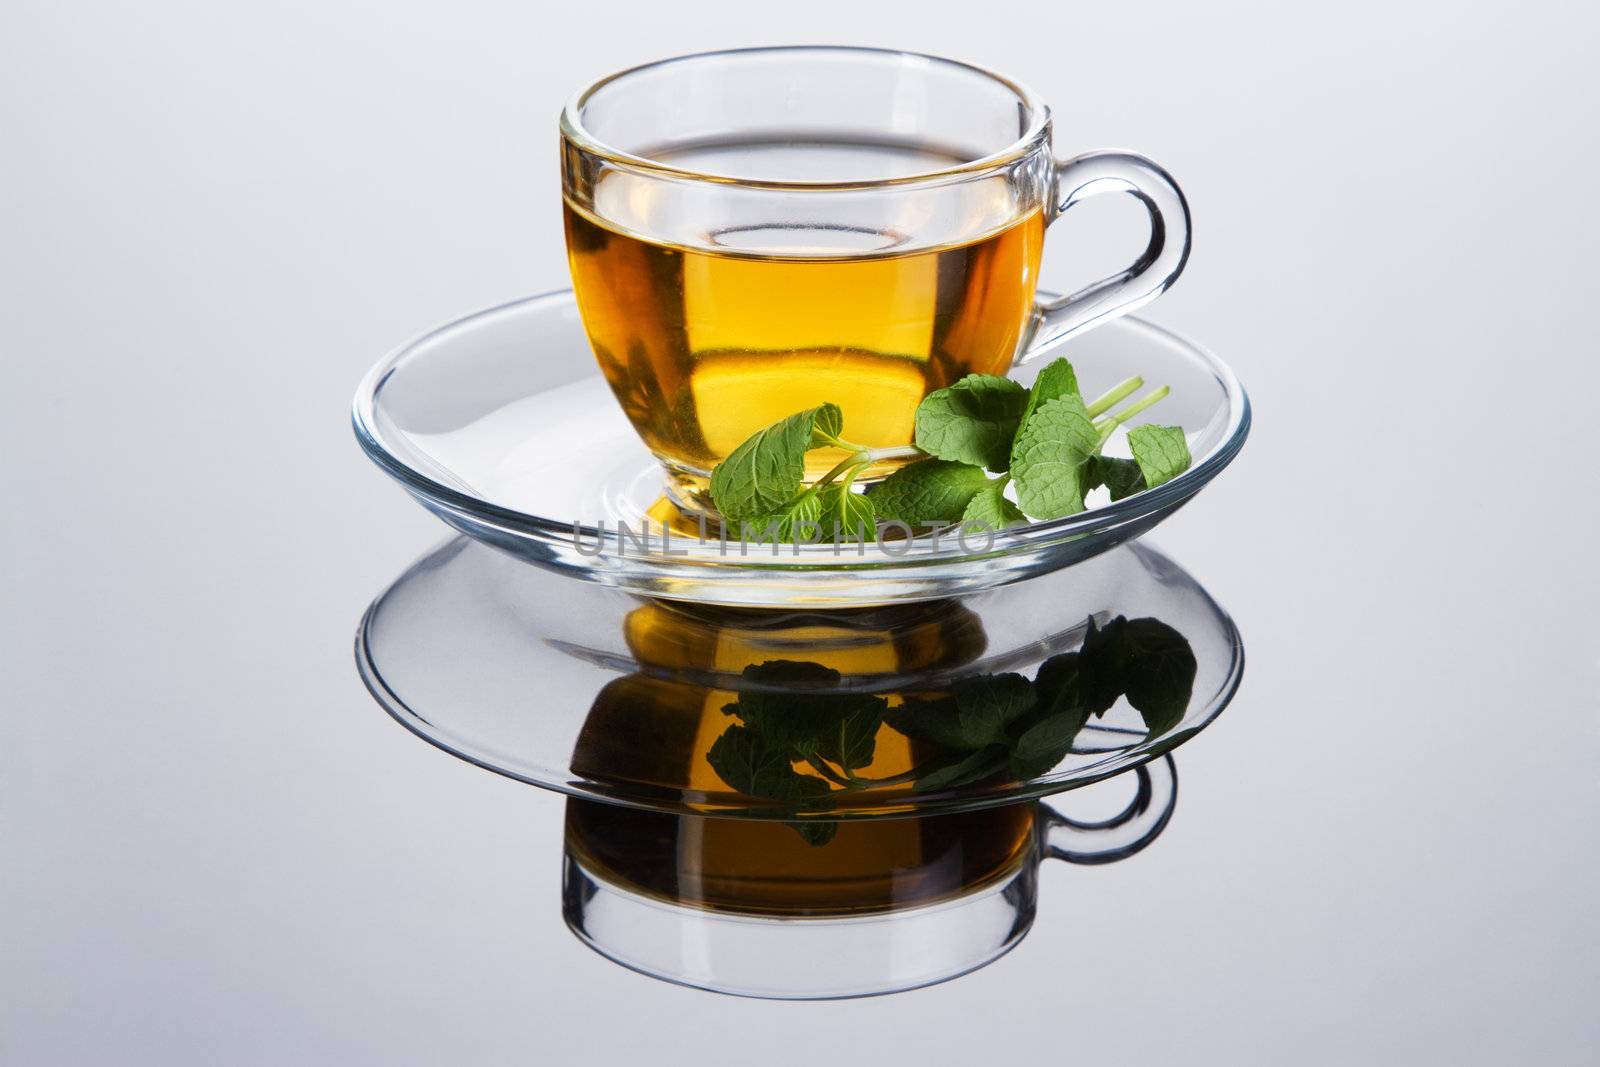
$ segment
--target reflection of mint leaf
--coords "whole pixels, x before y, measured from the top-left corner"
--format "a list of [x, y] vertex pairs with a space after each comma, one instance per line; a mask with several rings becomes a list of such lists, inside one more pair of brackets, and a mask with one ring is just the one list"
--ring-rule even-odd
[[817, 521], [821, 528], [822, 540], [831, 542], [859, 541], [871, 542], [876, 540], [876, 513], [874, 498], [851, 492], [848, 483], [834, 483], [821, 489], [817, 495], [820, 501], [820, 513]]
[[847, 771], [863, 768], [872, 762], [877, 733], [882, 721], [884, 700], [873, 697], [870, 704], [865, 703], [847, 715], [824, 737], [817, 750], [818, 755], [835, 763]]
[[1078, 652], [1070, 652], [1051, 657], [1040, 666], [1034, 682], [1036, 706], [1028, 725], [1013, 747], [1011, 764], [1012, 774], [1019, 781], [1038, 776], [1054, 768], [1071, 750], [1071, 744], [1092, 712], [1084, 684], [1085, 676], [1083, 659]]
[[1140, 712], [1150, 736], [1154, 737], [1167, 732], [1181, 722], [1189, 704], [1197, 671], [1197, 662], [1190, 644], [1178, 631], [1154, 618], [1142, 618], [1128, 621], [1119, 641], [1118, 658], [1123, 688], [1130, 703]]
[[769, 516], [788, 505], [799, 489], [804, 473], [804, 457], [807, 450], [827, 442], [818, 438], [818, 431], [835, 437], [842, 428], [842, 414], [835, 404], [825, 404], [788, 417], [755, 433], [713, 470], [710, 485], [712, 498], [722, 516], [735, 522]]
[[939, 522], [954, 522], [962, 518], [964, 510], [975, 495], [992, 483], [981, 468], [970, 464], [941, 459], [926, 459], [901, 468], [871, 489], [870, 497], [879, 515], [885, 519], [904, 522], [914, 527]]
[[1050, 400], [1037, 409], [1017, 436], [1013, 451], [1012, 476], [1018, 487], [1018, 505], [1023, 513], [1037, 520], [1060, 518], [1083, 510], [1085, 465], [1098, 450], [1100, 436], [1079, 397], [1073, 395]]
[[805, 784], [808, 779], [827, 791], [827, 784], [818, 779], [799, 774], [791, 766], [791, 755], [786, 749], [769, 744], [755, 731], [746, 727], [732, 726], [715, 741], [707, 752], [707, 761], [726, 784], [737, 791], [752, 796], [784, 801], [800, 800], [813, 793], [815, 787]]
[[1005, 744], [1009, 726], [1027, 713], [1034, 703], [1033, 689], [1027, 679], [1016, 674], [974, 676], [956, 681], [946, 699], [909, 701], [886, 715], [886, 721], [897, 731], [909, 737], [924, 741], [946, 752], [973, 752], [994, 744]]
[[931, 791], [955, 788], [991, 777], [1006, 765], [1007, 753], [1004, 746], [994, 745], [958, 758], [948, 758], [932, 765], [932, 769], [925, 770], [918, 774], [916, 783], [919, 790]]
[[786, 824], [795, 830], [812, 846], [822, 846], [828, 844], [836, 835], [839, 825], [836, 820], [818, 819], [789, 820]]
[[1173, 628], [1152, 618], [1128, 620], [1120, 615], [1101, 627], [1091, 618], [1080, 650], [1054, 655], [1041, 664], [1033, 682], [1017, 674], [975, 676], [954, 682], [948, 695], [932, 699], [910, 699], [884, 717], [889, 726], [913, 740], [934, 748], [937, 754], [917, 768], [918, 788], [952, 788], [988, 777], [1008, 762], [1011, 778], [1023, 782], [1050, 772], [1070, 753], [1075, 739], [1091, 716], [1104, 714], [1124, 695], [1143, 718], [1151, 739], [1175, 728], [1187, 710], [1197, 665], [1189, 643]]
[[[1148, 740], [1163, 736], [1182, 722], [1192, 695], [1198, 665], [1189, 643], [1178, 631], [1156, 619], [1116, 617], [1101, 626], [1089, 618], [1081, 648], [1044, 660], [1032, 681], [1019, 674], [980, 675], [956, 680], [941, 694], [903, 696], [903, 703], [891, 711], [884, 696], [838, 689], [842, 677], [834, 669], [810, 661], [771, 661], [745, 668], [743, 679], [750, 685], [722, 710], [737, 719], [711, 747], [706, 760], [731, 789], [778, 802], [780, 815], [813, 844], [832, 840], [828, 820], [801, 817], [852, 791], [905, 782], [907, 774], [876, 779], [855, 773], [873, 763], [878, 731], [885, 723], [914, 742], [918, 763], [909, 774], [923, 792], [956, 789], [1004, 774], [1022, 783], [1052, 772], [1069, 753], [1088, 719], [1105, 713], [1122, 697], [1144, 719]], [[795, 769], [805, 761], [815, 775]]]
[[1085, 720], [1091, 713], [1100, 714], [1115, 701], [1114, 695], [1101, 707], [1092, 691], [1091, 681], [1094, 665], [1093, 657], [1083, 653], [1069, 652], [1050, 657], [1039, 668], [1035, 681], [1036, 702], [1041, 715], [1054, 715], [1070, 711], [1081, 711]]
[[978, 749], [988, 744], [1005, 744], [1008, 726], [1033, 707], [1035, 699], [1031, 683], [1021, 675], [1009, 673], [964, 679], [953, 685], [953, 691], [963, 749]]
[[849, 772], [871, 763], [876, 735], [887, 705], [883, 697], [871, 694], [826, 691], [841, 678], [837, 671], [809, 661], [770, 661], [745, 668], [743, 679], [764, 686], [793, 688], [743, 691], [722, 710], [739, 718], [766, 746], [786, 752], [793, 759], [817, 757], [831, 761]]
[[1180, 427], [1145, 425], [1132, 429], [1128, 434], [1129, 445], [1147, 487], [1154, 488], [1172, 479], [1189, 467], [1191, 458], [1184, 432]]
[[1038, 720], [1018, 738], [1010, 753], [1010, 769], [1012, 777], [1018, 781], [1026, 781], [1051, 771], [1071, 750], [1072, 744], [1088, 717], [1081, 708], [1069, 708]]
[[885, 715], [885, 720], [893, 729], [909, 738], [924, 742], [943, 752], [961, 752], [968, 748], [958, 714], [956, 702], [950, 698], [933, 699], [925, 698], [909, 699]]
[[1146, 489], [1146, 484], [1139, 466], [1133, 459], [1097, 456], [1091, 462], [1086, 480], [1088, 486], [1105, 485], [1113, 502]]
[[795, 693], [803, 695], [837, 686], [843, 678], [839, 671], [823, 664], [807, 660], [783, 660], [779, 659], [748, 665], [741, 671], [741, 679], [761, 688], [747, 691], [744, 696], [760, 696], [764, 690], [773, 690], [773, 695], [785, 697]]
[[1058, 358], [1042, 369], [1034, 381], [1020, 424], [1024, 425], [1036, 409], [1048, 401], [1067, 396], [1076, 396], [1082, 399], [1075, 372], [1069, 361], [1064, 358]]
[[773, 542], [780, 544], [814, 543], [819, 539], [824, 528], [820, 522], [823, 510], [822, 501], [816, 492], [807, 492], [801, 494], [773, 513], [740, 520], [740, 535], [742, 539], [756, 543]]
[[997, 532], [1011, 526], [1027, 523], [1026, 516], [1004, 494], [1006, 482], [1003, 478], [992, 481], [973, 496], [961, 517], [965, 529], [970, 532]]
[[1098, 625], [1092, 617], [1088, 619], [1085, 637], [1076, 662], [1077, 679], [1075, 683], [1082, 701], [1092, 715], [1101, 716], [1115, 704], [1123, 692], [1123, 671], [1120, 659], [1121, 639], [1127, 621], [1123, 616], [1117, 616], [1103, 626]]
[[[785, 748], [771, 746], [753, 730], [742, 726], [732, 726], [715, 741], [707, 753], [707, 761], [727, 785], [743, 794], [792, 804], [797, 809], [804, 805], [824, 804], [831, 789], [825, 780], [796, 772], [791, 765], [790, 754]], [[786, 821], [811, 845], [823, 845], [832, 839], [837, 830], [837, 823], [831, 820], [807, 818]]]
[[1181, 721], [1190, 701], [1198, 665], [1190, 644], [1177, 630], [1154, 618], [1127, 619], [1119, 616], [1100, 628], [1091, 621], [1079, 659], [1087, 680], [1081, 683], [1090, 712], [1099, 716], [1124, 694], [1143, 719], [1151, 737], [1165, 733]]
[[1029, 394], [1020, 384], [1008, 378], [974, 374], [925, 397], [917, 408], [915, 416], [915, 442], [918, 448], [936, 457], [1000, 471], [1007, 469], [1013, 439]]

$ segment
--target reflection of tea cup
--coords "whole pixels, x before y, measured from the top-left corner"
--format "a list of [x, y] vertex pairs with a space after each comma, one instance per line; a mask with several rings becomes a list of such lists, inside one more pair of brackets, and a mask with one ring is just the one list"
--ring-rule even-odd
[[[1033, 920], [1038, 864], [1048, 855], [1079, 863], [1104, 863], [1132, 854], [1161, 832], [1176, 796], [1170, 759], [1135, 769], [1136, 795], [1123, 812], [1104, 823], [1074, 823], [1040, 802], [1018, 802], [931, 815], [916, 799], [936, 774], [971, 758], [947, 751], [943, 715], [949, 693], [993, 674], [972, 673], [987, 644], [979, 617], [956, 600], [843, 612], [769, 612], [645, 601], [628, 613], [623, 629], [636, 669], [609, 682], [596, 697], [575, 743], [570, 769], [585, 782], [624, 781], [636, 796], [647, 786], [664, 807], [690, 806], [712, 814], [688, 815], [580, 800], [569, 800], [564, 884], [566, 920], [578, 935], [604, 955], [646, 973], [705, 988], [757, 996], [808, 998], [887, 992], [942, 980], [986, 963], [1018, 941]], [[1139, 663], [1125, 648], [1090, 648], [1097, 631], [1087, 622], [1078, 675], [1086, 693], [1110, 661]], [[724, 756], [735, 738], [765, 753], [761, 773], [747, 778]], [[827, 741], [861, 712], [874, 731], [851, 755]], [[839, 820], [828, 813], [857, 807], [870, 797], [889, 815]], [[998, 764], [975, 784], [992, 788], [1010, 765], [1001, 750]], [[823, 723], [816, 746], [783, 747]]]
[[563, 898], [565, 920], [579, 937], [606, 957], [645, 974], [705, 989], [750, 996], [792, 999], [834, 998], [900, 991], [954, 977], [992, 961], [1024, 937], [1035, 918], [1039, 865], [1046, 856], [1092, 865], [1126, 858], [1150, 843], [1166, 825], [1176, 799], [1176, 777], [1169, 757], [1134, 772], [1138, 792], [1122, 813], [1101, 823], [1075, 823], [1040, 801], [945, 815], [845, 821], [825, 844], [811, 844], [778, 821], [670, 815], [574, 799], [568, 802]]
[[[1061, 338], [1145, 303], [1169, 286], [1183, 268], [1189, 245], [1188, 207], [1171, 179], [1150, 160], [1123, 152], [1095, 152], [1060, 163], [1053, 158], [1051, 114], [1031, 93], [998, 75], [954, 61], [876, 49], [804, 47], [741, 50], [675, 58], [609, 76], [577, 95], [562, 115], [563, 181], [569, 257], [579, 309], [601, 369], [638, 433], [684, 489], [694, 493], [712, 467], [757, 429], [824, 401], [841, 405], [846, 439], [874, 449], [910, 445], [914, 409], [923, 396], [970, 373], [1002, 374]], [[1035, 300], [1045, 226], [1074, 203], [1102, 192], [1130, 192], [1146, 206], [1152, 224], [1148, 248], [1129, 269], [1066, 298]], [[808, 458], [818, 474], [845, 453], [820, 449]], [[897, 461], [887, 460], [864, 473], [881, 477]]]

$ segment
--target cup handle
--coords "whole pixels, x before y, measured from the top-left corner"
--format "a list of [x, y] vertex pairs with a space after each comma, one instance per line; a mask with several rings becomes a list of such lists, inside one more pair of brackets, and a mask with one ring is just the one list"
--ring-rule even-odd
[[1177, 779], [1175, 765], [1170, 754], [1136, 768], [1137, 790], [1135, 797], [1121, 813], [1105, 821], [1083, 822], [1068, 818], [1041, 801], [1040, 811], [1045, 852], [1051, 857], [1082, 865], [1096, 865], [1114, 862], [1130, 857], [1145, 848], [1163, 832], [1174, 810], [1177, 794]]
[[1081, 200], [1108, 193], [1128, 193], [1140, 199], [1150, 217], [1150, 240], [1143, 254], [1128, 268], [1064, 298], [1037, 302], [1016, 364], [1024, 363], [1068, 336], [1148, 303], [1168, 288], [1182, 272], [1190, 252], [1191, 236], [1190, 214], [1184, 196], [1169, 174], [1154, 161], [1132, 152], [1098, 151], [1055, 163], [1052, 222]]

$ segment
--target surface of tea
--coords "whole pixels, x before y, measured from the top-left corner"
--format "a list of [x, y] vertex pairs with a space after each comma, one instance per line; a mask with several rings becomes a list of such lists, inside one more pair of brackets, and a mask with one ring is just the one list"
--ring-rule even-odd
[[748, 914], [821, 916], [869, 913], [934, 903], [970, 892], [1010, 873], [1033, 856], [1035, 805], [1028, 803], [950, 815], [844, 822], [829, 842], [814, 846], [781, 822], [671, 815], [573, 799], [567, 805], [567, 849], [593, 874], [628, 889], [679, 904]]
[[[817, 193], [767, 198], [772, 217], [695, 215], [696, 200], [655, 195], [659, 183], [611, 172], [595, 188], [593, 212], [567, 201], [565, 219], [570, 262], [579, 308], [599, 364], [630, 419], [651, 448], [683, 471], [706, 473], [751, 434], [796, 410], [831, 400], [841, 406], [848, 440], [874, 448], [911, 444], [914, 409], [923, 396], [973, 372], [1004, 374], [1012, 363], [1032, 306], [1045, 225], [1040, 211], [1016, 209], [1000, 184], [938, 199], [935, 211], [909, 209], [880, 219], [871, 205], [819, 205]], [[788, 145], [711, 146], [672, 155], [666, 163], [726, 173], [895, 175], [939, 168], [960, 159], [898, 146]], [[824, 449], [807, 458], [814, 475], [830, 468], [843, 454]]]

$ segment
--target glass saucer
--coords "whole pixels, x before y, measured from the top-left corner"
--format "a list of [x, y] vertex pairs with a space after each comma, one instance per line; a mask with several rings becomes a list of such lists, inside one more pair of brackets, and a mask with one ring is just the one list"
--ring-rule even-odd
[[784, 819], [820, 833], [805, 821], [971, 810], [1038, 797], [1097, 781], [1145, 763], [1192, 738], [1227, 706], [1243, 674], [1243, 648], [1233, 621], [1188, 573], [1148, 545], [1127, 545], [1065, 571], [972, 596], [867, 609], [770, 611], [674, 603], [564, 578], [459, 537], [426, 554], [370, 605], [355, 640], [359, 671], [376, 700], [405, 727], [453, 755], [512, 778], [568, 794], [664, 812]]
[[[352, 414], [356, 436], [370, 458], [446, 524], [557, 573], [642, 594], [685, 601], [756, 606], [852, 606], [962, 595], [1059, 570], [1145, 533], [1206, 485], [1241, 449], [1251, 423], [1248, 401], [1234, 374], [1223, 362], [1178, 335], [1126, 316], [1070, 340], [1058, 349], [1074, 363], [1086, 394], [1093, 396], [1133, 373], [1173, 390], [1156, 410], [1161, 420], [1189, 430], [1194, 463], [1186, 473], [1154, 489], [1068, 517], [965, 539], [925, 537], [873, 545], [744, 546], [678, 533], [662, 537], [661, 517], [672, 512], [663, 495], [663, 470], [637, 438], [596, 367], [569, 290], [518, 301], [459, 320], [406, 345], [373, 368], [358, 390]], [[1029, 382], [1045, 358], [1017, 370], [1017, 379]], [[1126, 447], [1119, 435], [1107, 452]], [[650, 535], [637, 536], [648, 519]]]

